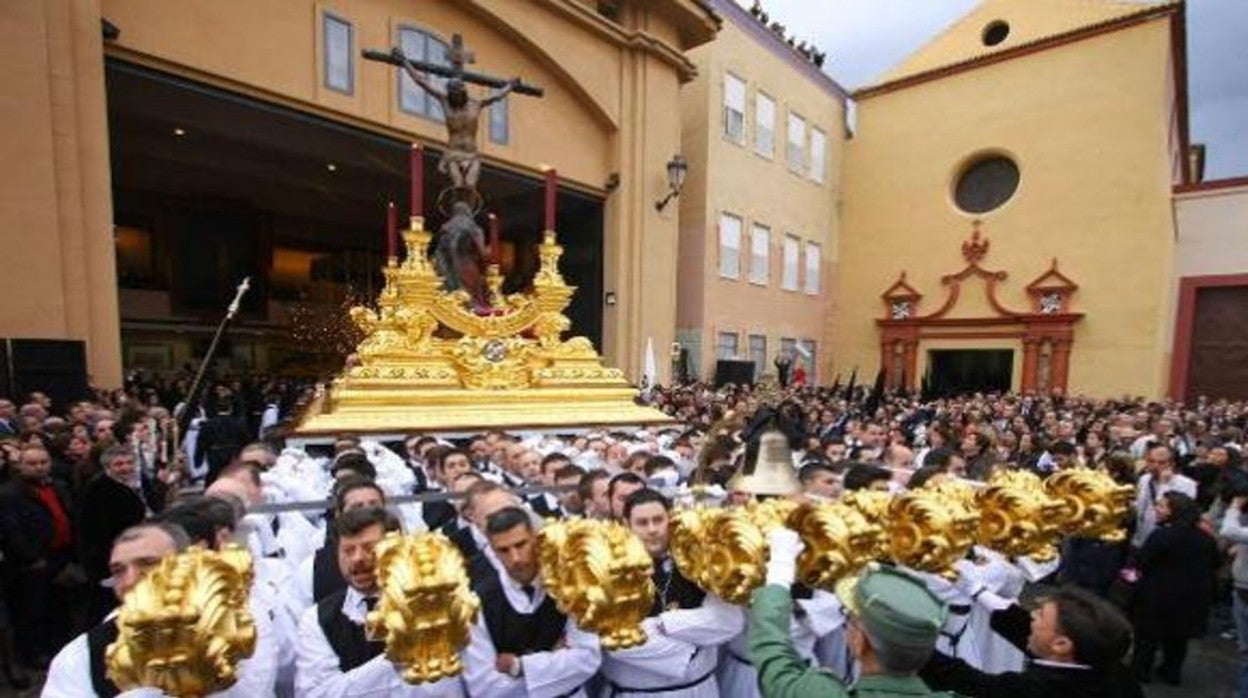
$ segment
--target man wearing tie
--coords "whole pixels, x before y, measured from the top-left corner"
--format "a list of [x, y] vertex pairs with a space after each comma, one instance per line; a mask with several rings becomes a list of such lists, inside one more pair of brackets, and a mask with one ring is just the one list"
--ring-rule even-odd
[[323, 599], [303, 613], [300, 623], [297, 651], [296, 695], [306, 698], [351, 698], [370, 695], [451, 698], [464, 696], [460, 679], [450, 678], [427, 684], [413, 685], [406, 683], [397, 669], [384, 655], [385, 644], [367, 638], [364, 623], [368, 612], [374, 608], [380, 588], [374, 547], [388, 532], [400, 530], [398, 519], [382, 509], [369, 507], [346, 512], [334, 522], [338, 540], [338, 562], [349, 587]]

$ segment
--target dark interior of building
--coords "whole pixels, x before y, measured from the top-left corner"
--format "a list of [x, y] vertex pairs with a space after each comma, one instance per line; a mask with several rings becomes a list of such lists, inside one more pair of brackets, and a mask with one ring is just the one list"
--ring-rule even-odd
[[[168, 292], [169, 322], [214, 327], [243, 275], [253, 279], [239, 322], [289, 345], [292, 340], [270, 302], [341, 304], [346, 297], [366, 300], [378, 293], [385, 250], [386, 203], [393, 200], [404, 223], [409, 209], [409, 143], [126, 62], [109, 60], [106, 71], [119, 286]], [[580, 287], [569, 310], [573, 331], [600, 345], [602, 329], [603, 203], [600, 199], [561, 186], [557, 203], [560, 242], [566, 248], [560, 269], [569, 283]], [[486, 202], [478, 220], [485, 229], [485, 213], [497, 213], [501, 222], [501, 257], [508, 292], [526, 287], [536, 270], [542, 218], [542, 181], [486, 164], [479, 186]], [[436, 230], [444, 218], [435, 208], [436, 196], [445, 179], [435, 170], [439, 153], [426, 148], [424, 209], [429, 229]], [[129, 312], [122, 301], [123, 335]]]

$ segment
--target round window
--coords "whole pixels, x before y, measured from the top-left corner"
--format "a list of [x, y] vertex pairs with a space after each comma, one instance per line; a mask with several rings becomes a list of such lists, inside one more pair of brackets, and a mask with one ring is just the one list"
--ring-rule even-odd
[[976, 160], [963, 170], [957, 181], [954, 196], [956, 205], [966, 213], [979, 214], [989, 212], [1001, 206], [1013, 196], [1018, 187], [1020, 175], [1017, 165], [1007, 157], [999, 155], [991, 155]]
[[997, 20], [986, 25], [982, 32], [981, 37], [982, 41], [985, 46], [994, 46], [999, 44], [1007, 38], [1010, 32], [1010, 27], [1008, 23], [1001, 20]]

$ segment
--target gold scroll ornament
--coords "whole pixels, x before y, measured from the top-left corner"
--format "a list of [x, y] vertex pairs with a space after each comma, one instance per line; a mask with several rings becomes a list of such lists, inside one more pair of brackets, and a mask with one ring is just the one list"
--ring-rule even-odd
[[392, 531], [376, 546], [377, 567], [380, 590], [378, 605], [366, 617], [366, 629], [371, 637], [385, 642], [385, 656], [400, 670], [404, 681], [411, 684], [427, 683], [458, 675], [463, 671], [459, 653], [467, 643], [470, 630], [478, 612], [479, 600], [470, 588], [463, 558], [456, 546], [439, 532], [406, 536]]
[[896, 495], [864, 490], [846, 493], [839, 502], [795, 505], [786, 500], [772, 499], [738, 508], [712, 509], [700, 506], [676, 511], [672, 515], [671, 553], [682, 573], [701, 588], [735, 604], [747, 604], [753, 590], [764, 584], [769, 553], [766, 533], [779, 522], [798, 533], [805, 546], [797, 561], [798, 582], [831, 592], [839, 579], [852, 575], [870, 560], [881, 560], [953, 579], [957, 574], [954, 566], [977, 543], [1011, 556], [1027, 556], [1045, 562], [1056, 556], [1055, 545], [1062, 534], [1121, 539], [1121, 523], [1131, 499], [1132, 487], [1118, 485], [1100, 471], [1077, 469], [1055, 474], [1043, 483], [1034, 476], [1016, 471], [998, 476], [978, 491], [963, 481], [946, 480]]
[[1135, 488], [1129, 485], [1120, 485], [1105, 472], [1087, 468], [1072, 468], [1055, 473], [1047, 478], [1044, 484], [1046, 492], [1061, 503], [1057, 523], [1061, 532], [1067, 535], [1113, 541], [1125, 540], [1124, 520], [1134, 499]]
[[626, 528], [615, 522], [579, 519], [547, 523], [542, 529], [540, 554], [543, 584], [558, 606], [583, 629], [598, 635], [602, 646], [608, 650], [624, 649], [644, 644], [648, 638], [640, 626], [652, 608], [655, 592], [652, 579], [653, 563], [642, 542]]
[[986, 486], [975, 495], [981, 513], [978, 540], [981, 545], [1011, 557], [1027, 556], [1038, 562], [1047, 562], [1056, 558], [1058, 553], [1056, 545], [1061, 533], [1059, 526], [1064, 504], [1046, 491], [1043, 480], [1029, 471], [1014, 470], [999, 472], [990, 478]]
[[258, 636], [248, 602], [253, 573], [251, 555], [235, 545], [218, 552], [195, 548], [164, 559], [126, 595], [117, 618], [118, 638], [105, 651], [107, 677], [122, 691], [143, 687], [155, 688], [174, 698], [198, 698], [233, 687], [238, 678], [238, 663], [253, 654]]

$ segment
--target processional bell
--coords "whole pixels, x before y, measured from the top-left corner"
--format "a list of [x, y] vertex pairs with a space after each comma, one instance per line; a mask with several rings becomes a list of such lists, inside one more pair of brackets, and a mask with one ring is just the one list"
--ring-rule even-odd
[[788, 438], [782, 431], [770, 430], [760, 436], [756, 456], [753, 464], [745, 464], [727, 483], [728, 492], [746, 492], [754, 495], [775, 496], [789, 496], [801, 493], [801, 485], [794, 467]]

